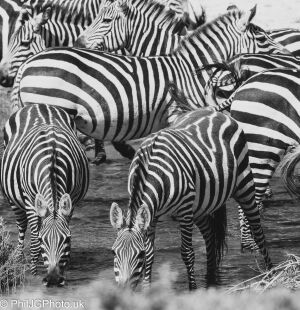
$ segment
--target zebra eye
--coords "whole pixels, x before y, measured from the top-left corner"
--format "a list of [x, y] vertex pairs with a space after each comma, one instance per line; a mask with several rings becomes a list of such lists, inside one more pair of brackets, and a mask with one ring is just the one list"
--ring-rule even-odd
[[116, 254], [114, 250], [112, 250], [113, 257], [114, 256], [116, 256]]
[[103, 23], [109, 23], [113, 20], [110, 18], [104, 18], [103, 21]]
[[144, 259], [145, 255], [145, 251], [141, 251], [138, 255], [138, 257], [136, 258], [140, 259]]
[[22, 40], [21, 43], [22, 46], [28, 46], [30, 44], [30, 40]]

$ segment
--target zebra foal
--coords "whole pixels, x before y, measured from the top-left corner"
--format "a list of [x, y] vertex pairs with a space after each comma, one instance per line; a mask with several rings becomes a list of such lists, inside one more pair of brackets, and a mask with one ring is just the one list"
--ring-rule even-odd
[[70, 254], [71, 236], [69, 225], [75, 205], [83, 198], [87, 191], [89, 182], [88, 160], [77, 138], [73, 121], [66, 112], [58, 108], [41, 104], [24, 107], [11, 116], [4, 127], [4, 150], [1, 162], [1, 185], [4, 195], [8, 200], [16, 216], [17, 227], [19, 231], [18, 242], [18, 248], [22, 253], [24, 244], [25, 233], [28, 222], [31, 232], [31, 273], [36, 275], [38, 259], [41, 251], [47, 273], [43, 283], [47, 285], [65, 285], [64, 271], [69, 261]]
[[226, 200], [232, 196], [240, 203], [249, 221], [256, 240], [264, 258], [267, 267], [271, 268], [271, 262], [265, 244], [264, 234], [260, 222], [260, 216], [255, 200], [255, 190], [251, 172], [248, 162], [248, 155], [246, 141], [243, 133], [237, 122], [221, 113], [199, 109], [177, 117], [174, 124], [170, 128], [161, 130], [145, 140], [137, 151], [130, 167], [128, 186], [130, 198], [127, 214], [123, 215], [121, 208], [115, 203], [111, 204], [110, 216], [111, 224], [117, 231], [117, 237], [113, 245], [115, 279], [121, 285], [128, 285], [135, 288], [142, 279], [146, 285], [150, 283], [151, 277], [151, 270], [154, 257], [154, 244], [156, 224], [161, 216], [166, 215], [174, 216], [179, 222], [181, 234], [181, 254], [187, 269], [190, 289], [196, 289], [196, 283], [194, 273], [194, 252], [192, 246], [192, 235], [193, 223], [197, 226], [202, 234], [206, 244], [208, 279], [214, 282], [215, 272], [221, 258], [225, 241], [226, 223]]

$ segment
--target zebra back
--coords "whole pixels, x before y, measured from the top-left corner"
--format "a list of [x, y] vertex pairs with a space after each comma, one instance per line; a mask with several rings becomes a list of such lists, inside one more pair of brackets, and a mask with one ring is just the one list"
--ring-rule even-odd
[[[23, 105], [42, 102], [49, 104], [58, 104], [76, 116], [76, 122], [81, 131], [98, 139], [121, 141], [145, 136], [169, 124], [169, 112], [168, 107], [171, 99], [168, 90], [169, 82], [175, 83], [185, 96], [190, 98], [190, 104], [194, 107], [205, 105], [204, 90], [208, 76], [205, 71], [201, 77], [195, 76], [194, 70], [217, 59], [228, 59], [232, 53], [239, 53], [244, 51], [258, 51], [265, 50], [266, 44], [271, 51], [276, 46], [263, 31], [250, 23], [249, 18], [253, 18], [253, 13], [246, 14], [238, 11], [228, 13], [212, 22], [205, 25], [183, 40], [175, 52], [170, 56], [140, 57], [128, 57], [89, 50], [71, 48], [53, 49], [41, 53], [32, 57], [20, 68], [21, 73], [19, 85], [15, 85], [21, 101]], [[216, 32], [223, 33], [224, 29], [228, 29], [226, 42], [214, 41], [218, 44], [211, 50], [211, 42], [218, 39]], [[247, 27], [239, 25], [244, 22], [248, 23]]]

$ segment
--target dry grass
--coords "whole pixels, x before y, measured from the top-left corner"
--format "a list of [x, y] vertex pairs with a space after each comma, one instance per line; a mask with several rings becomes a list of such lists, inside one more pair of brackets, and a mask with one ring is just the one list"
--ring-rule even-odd
[[300, 257], [293, 254], [288, 254], [286, 260], [270, 270], [271, 271], [264, 272], [259, 275], [255, 277], [242, 282], [230, 288], [227, 292], [233, 293], [241, 291], [250, 290], [260, 293], [262, 293], [272, 288], [276, 288], [280, 287], [285, 288], [292, 290], [296, 290], [300, 288]]
[[4, 221], [2, 217], [0, 217], [0, 293], [10, 293], [16, 290], [17, 285], [24, 285], [25, 279], [25, 273], [28, 268], [28, 264], [21, 261], [16, 249], [14, 249], [10, 241], [10, 236], [9, 232], [6, 228]]

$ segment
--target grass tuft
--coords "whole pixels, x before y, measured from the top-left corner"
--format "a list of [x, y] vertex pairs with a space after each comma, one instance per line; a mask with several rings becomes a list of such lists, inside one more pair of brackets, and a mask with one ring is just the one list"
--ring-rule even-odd
[[25, 281], [25, 271], [29, 268], [28, 264], [23, 262], [20, 258], [20, 253], [16, 248], [15, 250], [10, 241], [10, 236], [9, 232], [6, 227], [4, 221], [2, 217], [0, 217], [0, 293], [10, 293], [15, 291], [18, 285], [24, 285]]

